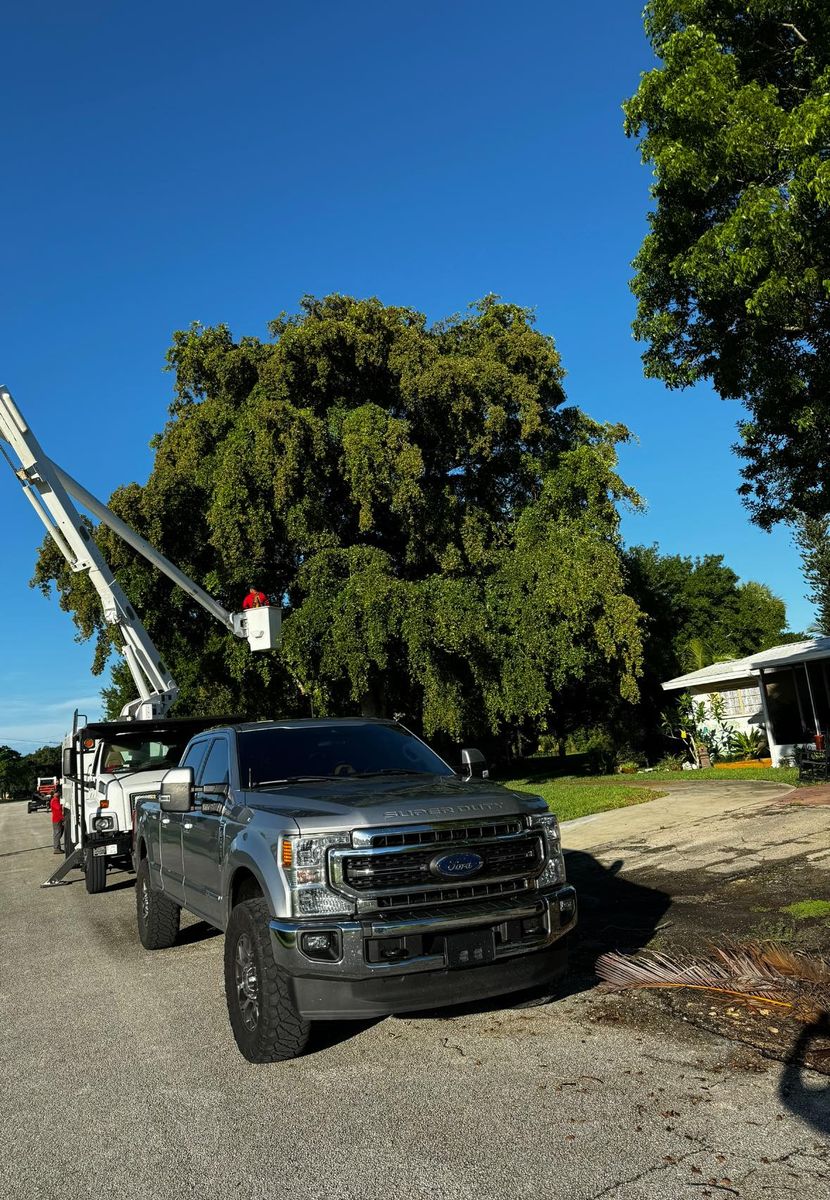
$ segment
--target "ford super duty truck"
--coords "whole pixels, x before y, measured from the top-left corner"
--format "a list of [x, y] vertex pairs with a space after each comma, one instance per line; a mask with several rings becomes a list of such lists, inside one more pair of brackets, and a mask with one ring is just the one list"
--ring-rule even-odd
[[359, 1019], [471, 1001], [549, 983], [566, 969], [566, 936], [576, 923], [576, 892], [566, 884], [558, 824], [542, 799], [487, 781], [483, 755], [464, 750], [459, 774], [413, 734], [394, 722], [355, 718], [241, 724], [208, 730], [190, 740], [179, 767], [166, 773], [158, 795], [138, 801], [134, 847], [138, 930], [143, 947], [153, 951], [175, 943], [182, 908], [225, 932], [224, 971], [229, 1020], [240, 1052], [252, 1062], [272, 1062], [302, 1053], [312, 1021]]

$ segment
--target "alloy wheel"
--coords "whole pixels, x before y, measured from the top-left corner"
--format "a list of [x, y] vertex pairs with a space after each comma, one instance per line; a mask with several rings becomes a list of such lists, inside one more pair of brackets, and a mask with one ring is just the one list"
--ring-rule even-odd
[[252, 1032], [257, 1028], [260, 1010], [258, 974], [251, 939], [247, 933], [242, 933], [237, 944], [235, 960], [235, 980], [238, 1003], [245, 1028]]

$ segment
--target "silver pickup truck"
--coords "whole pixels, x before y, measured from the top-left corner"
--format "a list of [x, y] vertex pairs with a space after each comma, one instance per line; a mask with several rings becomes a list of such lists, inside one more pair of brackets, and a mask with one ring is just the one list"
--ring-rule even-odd
[[322, 719], [234, 725], [205, 732], [189, 742], [179, 767], [166, 773], [158, 796], [138, 803], [134, 846], [138, 928], [142, 946], [153, 951], [175, 943], [182, 907], [225, 932], [225, 987], [231, 1027], [240, 1050], [250, 1062], [272, 1062], [302, 1053], [313, 1021], [359, 1019], [467, 1002], [549, 983], [566, 969], [566, 935], [576, 923], [576, 896], [566, 882], [557, 821], [542, 799], [488, 782], [483, 757], [475, 750], [462, 751], [463, 769], [458, 774], [417, 737], [395, 722], [361, 719]]

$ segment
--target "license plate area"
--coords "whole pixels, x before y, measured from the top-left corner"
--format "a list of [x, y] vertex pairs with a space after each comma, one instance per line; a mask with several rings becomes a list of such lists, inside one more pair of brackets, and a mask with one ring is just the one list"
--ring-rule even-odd
[[449, 933], [445, 937], [447, 966], [451, 969], [463, 969], [495, 961], [495, 936], [492, 928], [464, 933]]

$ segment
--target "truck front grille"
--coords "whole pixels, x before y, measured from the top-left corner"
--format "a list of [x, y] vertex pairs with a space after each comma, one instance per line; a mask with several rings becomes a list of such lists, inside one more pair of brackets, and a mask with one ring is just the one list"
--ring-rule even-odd
[[[491, 897], [512, 896], [531, 889], [544, 867], [544, 844], [540, 833], [527, 827], [521, 817], [484, 821], [380, 830], [362, 830], [353, 837], [358, 848], [331, 851], [330, 868], [332, 887], [354, 898], [360, 911], [388, 911], [425, 905], [446, 904]], [[455, 853], [474, 852], [483, 862], [474, 876], [451, 879], [442, 876], [435, 865], [437, 858]]]
[[491, 839], [502, 836], [519, 835], [526, 828], [520, 817], [512, 818], [503, 818], [486, 823], [473, 822], [450, 826], [400, 828], [390, 831], [359, 831], [354, 844], [373, 849], [385, 849], [398, 846], [403, 847], [433, 845], [451, 845]]
[[380, 911], [392, 910], [502, 896], [511, 896], [530, 889], [530, 879], [518, 879], [491, 883], [458, 885], [451, 887], [440, 887], [434, 890], [417, 892], [396, 892], [392, 894], [379, 895], [376, 900], [376, 906]]

